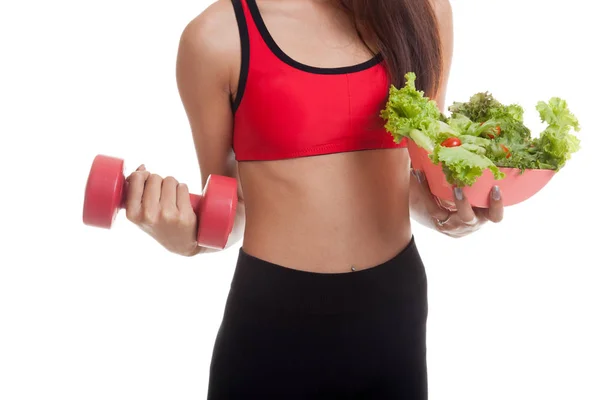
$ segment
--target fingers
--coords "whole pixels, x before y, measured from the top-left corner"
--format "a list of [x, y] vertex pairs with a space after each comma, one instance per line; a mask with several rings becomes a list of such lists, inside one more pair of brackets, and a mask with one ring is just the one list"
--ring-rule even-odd
[[181, 212], [186, 213], [193, 212], [194, 211], [191, 205], [189, 192], [188, 188], [186, 184], [179, 184], [177, 187], [177, 199], [176, 201], [177, 207]]
[[455, 202], [453, 201], [448, 200], [435, 197], [436, 201], [440, 207], [452, 212], [456, 212], [457, 210]]
[[[490, 204], [488, 208], [469, 207], [468, 199], [464, 198], [456, 203], [460, 204], [459, 209], [462, 221], [468, 224], [470, 223], [464, 219], [471, 218], [471, 211], [473, 212], [474, 220], [473, 218], [474, 223], [481, 222], [490, 221], [497, 224], [503, 220], [504, 212], [504, 207], [500, 190], [498, 186], [494, 186], [490, 193]], [[455, 192], [455, 198], [457, 195]], [[458, 197], [460, 197], [459, 193]]]
[[453, 191], [457, 210], [456, 213], [459, 218], [464, 224], [469, 225], [474, 225], [478, 222], [478, 218], [465, 195], [463, 189], [456, 186]]
[[502, 200], [502, 195], [500, 190], [498, 186], [494, 186], [491, 191], [490, 196], [490, 206], [488, 210], [488, 219], [495, 223], [501, 222], [503, 218], [504, 214], [504, 208]]
[[195, 224], [197, 219], [191, 204], [189, 192], [186, 185], [180, 183], [174, 178], [170, 176], [163, 179], [161, 176], [146, 171], [143, 165], [127, 178], [127, 184], [126, 213], [129, 220], [149, 233], [156, 229], [167, 229]]
[[175, 178], [169, 176], [162, 180], [162, 188], [160, 198], [160, 203], [161, 209], [173, 210], [176, 211], [177, 207], [176, 201], [177, 199], [177, 187], [179, 183]]
[[455, 187], [453, 191], [454, 202], [443, 200], [438, 200], [431, 192], [425, 176], [421, 171], [413, 171], [413, 175], [419, 188], [410, 187], [413, 189], [420, 191], [423, 206], [430, 215], [434, 222], [438, 231], [445, 233], [453, 237], [461, 237], [480, 228], [487, 220], [497, 223], [503, 220], [504, 209], [501, 192], [497, 186], [493, 187], [490, 193], [490, 198], [489, 207], [485, 208], [472, 207], [462, 188]]
[[145, 185], [150, 173], [146, 171], [144, 165], [141, 165], [138, 169], [127, 178], [127, 189], [125, 206], [127, 217], [132, 222], [136, 223], [141, 219], [142, 205], [142, 199], [145, 189]]
[[425, 174], [417, 170], [413, 170], [413, 174], [417, 181], [420, 190], [422, 195], [422, 199], [425, 207], [431, 217], [441, 221], [445, 220], [450, 216], [450, 212], [440, 207], [437, 202], [435, 197], [431, 192], [426, 179]]
[[142, 197], [142, 215], [143, 223], [150, 225], [152, 225], [156, 223], [158, 219], [160, 210], [160, 202], [163, 178], [156, 174], [151, 174], [146, 181], [146, 185]]
[[158, 221], [164, 222], [170, 224], [179, 220], [179, 212], [176, 205], [178, 180], [170, 176], [160, 180], [162, 181], [160, 193], [158, 217]]

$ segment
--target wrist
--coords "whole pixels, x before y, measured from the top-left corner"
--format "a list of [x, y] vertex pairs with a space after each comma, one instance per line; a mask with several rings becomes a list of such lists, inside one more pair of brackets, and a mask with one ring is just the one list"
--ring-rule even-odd
[[433, 229], [437, 231], [438, 230], [430, 214], [427, 209], [423, 205], [423, 203], [419, 203], [415, 200], [414, 204], [411, 200], [410, 207], [410, 217], [424, 227]]
[[202, 253], [203, 252], [202, 249], [204, 249], [200, 246], [195, 246], [192, 250], [187, 252], [181, 253], [179, 254], [185, 257], [192, 257]]
[[409, 191], [409, 210], [411, 218], [423, 226], [430, 228], [435, 229], [436, 227], [426, 206], [422, 191], [421, 184], [413, 173], [411, 173]]

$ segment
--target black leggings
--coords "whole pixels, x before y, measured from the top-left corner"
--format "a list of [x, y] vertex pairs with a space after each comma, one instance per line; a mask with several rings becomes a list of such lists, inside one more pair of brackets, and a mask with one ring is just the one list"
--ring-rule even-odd
[[373, 268], [340, 274], [320, 274], [289, 269], [253, 257], [240, 250], [221, 326], [217, 336], [210, 371], [208, 400], [267, 399], [289, 400], [304, 399], [386, 399], [426, 400], [427, 395], [426, 339], [427, 301], [427, 280], [425, 270], [413, 238], [409, 245], [393, 259]]

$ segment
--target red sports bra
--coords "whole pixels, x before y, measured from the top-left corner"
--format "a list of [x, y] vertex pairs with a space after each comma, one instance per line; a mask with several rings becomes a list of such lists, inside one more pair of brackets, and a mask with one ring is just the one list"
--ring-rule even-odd
[[293, 60], [280, 49], [270, 34], [262, 18], [255, 0], [232, 0], [240, 33], [242, 54], [242, 63], [237, 95], [232, 104], [234, 115], [233, 150], [237, 161], [266, 160], [276, 160], [362, 150], [406, 147], [406, 142], [395, 143], [392, 137], [384, 128], [384, 122], [380, 115], [388, 97], [389, 83], [380, 55], [358, 65], [334, 68], [325, 68], [309, 66]]

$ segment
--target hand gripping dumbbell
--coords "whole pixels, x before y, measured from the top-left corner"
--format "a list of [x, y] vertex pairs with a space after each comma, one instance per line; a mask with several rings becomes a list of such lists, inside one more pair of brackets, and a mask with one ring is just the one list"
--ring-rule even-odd
[[[216, 175], [208, 176], [202, 195], [190, 194], [191, 203], [198, 220], [197, 242], [199, 246], [221, 249], [225, 248], [229, 236], [233, 228], [237, 204], [237, 182], [234, 178]], [[114, 221], [119, 210], [125, 208], [126, 200], [126, 185], [128, 184], [124, 175], [124, 161], [120, 159], [103, 155], [97, 155], [93, 161], [86, 185], [83, 212], [83, 222], [87, 225], [109, 229]]]

